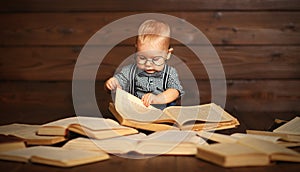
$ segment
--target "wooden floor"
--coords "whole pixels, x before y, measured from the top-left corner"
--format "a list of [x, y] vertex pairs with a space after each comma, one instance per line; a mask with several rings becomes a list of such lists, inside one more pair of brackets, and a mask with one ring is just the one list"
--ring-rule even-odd
[[[193, 156], [158, 156], [150, 158], [133, 159], [129, 158], [125, 158], [113, 155], [111, 155], [110, 159], [105, 161], [69, 168], [61, 168], [43, 165], [26, 163], [22, 163], [5, 161], [0, 161], [0, 171], [21, 172], [27, 171], [33, 172], [37, 171], [38, 172], [42, 171], [44, 172], [57, 171], [86, 172], [91, 172], [93, 171], [98, 172], [109, 171], [113, 172], [118, 171], [126, 172], [133, 171], [147, 171], [151, 172], [156, 171], [167, 171], [178, 172], [183, 171], [188, 172], [199, 171], [203, 172], [208, 171], [248, 171], [254, 172], [267, 171], [271, 172], [280, 171], [295, 171], [295, 172], [300, 170], [300, 163], [280, 162], [274, 163], [273, 165], [261, 167], [250, 167], [228, 168], [224, 168], [196, 158]], [[271, 115], [261, 114], [244, 114], [237, 117], [241, 124], [238, 128], [231, 129], [220, 131], [220, 133], [229, 134], [237, 132], [245, 132], [246, 129], [256, 129], [265, 130], [269, 128], [272, 124], [273, 120], [276, 118], [289, 120], [296, 116], [292, 114]], [[300, 152], [300, 147], [294, 149]], [[45, 115], [44, 118], [48, 118]]]
[[61, 171], [82, 172], [102, 172], [107, 171], [116, 172], [120, 171], [125, 172], [130, 172], [134, 171], [139, 172], [156, 172], [160, 171], [167, 172], [165, 171], [176, 172], [192, 172], [196, 171], [207, 172], [233, 171], [266, 172], [286, 172], [299, 171], [300, 167], [300, 164], [290, 163], [281, 163], [265, 167], [251, 167], [229, 168], [225, 168], [214, 165], [197, 159], [193, 157], [175, 156], [159, 156], [154, 158], [137, 160], [133, 159], [125, 159], [112, 155], [110, 159], [105, 161], [81, 166], [69, 168], [61, 168], [48, 166], [28, 164], [17, 163], [9, 162], [0, 162], [0, 170], [3, 171], [17, 172], [15, 171], [24, 172], [47, 172], [53, 171], [57, 172]]

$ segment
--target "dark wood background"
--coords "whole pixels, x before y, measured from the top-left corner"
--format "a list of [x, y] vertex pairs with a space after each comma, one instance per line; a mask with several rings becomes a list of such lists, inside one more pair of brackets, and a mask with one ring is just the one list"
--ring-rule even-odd
[[[300, 12], [300, 0], [209, 0], [167, 0], [163, 1], [155, 0], [147, 1], [133, 0], [129, 1], [119, 0], [84, 0], [0, 0], [0, 97], [1, 125], [12, 122], [35, 123], [43, 123], [60, 118], [74, 115], [74, 110], [72, 102], [72, 80], [73, 70], [78, 56], [83, 46], [93, 34], [109, 23], [129, 15], [150, 12], [162, 13], [177, 16], [198, 27], [207, 37], [214, 46], [223, 64], [227, 81], [227, 93], [226, 110], [236, 116], [251, 115], [256, 114], [253, 116], [276, 114], [280, 116], [287, 114], [299, 115], [300, 111]], [[99, 107], [103, 115], [109, 117], [107, 106], [112, 97], [103, 90], [103, 82], [112, 75], [123, 59], [134, 52], [134, 41], [130, 39], [122, 42], [111, 51], [104, 60], [97, 75], [96, 90]], [[187, 83], [186, 97], [193, 95], [199, 91], [201, 103], [210, 102], [211, 98], [210, 82], [201, 62], [196, 60], [194, 54], [185, 46], [177, 42], [172, 42], [176, 56], [183, 60], [193, 73], [199, 86], [199, 90], [191, 89]], [[200, 46], [195, 42], [190, 42], [194, 46]], [[185, 83], [191, 82], [186, 78]], [[197, 103], [190, 100], [190, 104]], [[213, 61], [210, 65], [214, 65]]]

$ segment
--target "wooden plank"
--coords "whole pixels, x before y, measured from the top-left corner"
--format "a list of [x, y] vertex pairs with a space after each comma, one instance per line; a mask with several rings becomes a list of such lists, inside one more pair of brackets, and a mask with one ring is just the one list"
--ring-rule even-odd
[[[285, 112], [289, 112], [293, 114], [299, 114], [299, 109], [297, 104], [299, 104], [300, 92], [299, 90], [300, 82], [299, 80], [249, 80], [251, 81], [243, 80], [227, 80], [227, 90], [226, 95], [220, 91], [222, 87], [215, 82], [216, 89], [215, 91], [216, 101], [219, 101], [218, 97], [226, 96], [226, 109], [231, 112], [237, 114], [244, 112], [256, 113], [257, 112], [271, 112], [276, 113]], [[198, 81], [199, 92], [200, 98], [200, 103], [207, 103], [211, 101], [211, 89], [209, 81]], [[189, 99], [194, 100], [197, 94], [196, 90], [189, 87], [195, 87], [187, 81], [182, 81], [185, 86], [186, 84], [186, 96], [190, 98], [186, 98], [186, 104], [193, 104], [193, 102], [189, 102]]]
[[[182, 47], [175, 47], [175, 55], [172, 60], [168, 63], [177, 68], [179, 75], [183, 78], [191, 78], [191, 76], [187, 70], [191, 71], [196, 79], [217, 79], [223, 77], [217, 73], [213, 73], [220, 67], [220, 63], [224, 69], [224, 73], [227, 79], [286, 79], [299, 78], [300, 72], [300, 59], [298, 58], [299, 48], [292, 46], [265, 46], [261, 47], [251, 46], [244, 47], [236, 46], [237, 47], [229, 46], [215, 47], [220, 59], [219, 63], [217, 57], [207, 51], [206, 47], [196, 46], [198, 47], [190, 46], [193, 48], [202, 50], [200, 56], [201, 62], [188, 48]], [[185, 64], [188, 69], [182, 71]], [[178, 57], [178, 60], [175, 58]], [[184, 65], [182, 65], [183, 61]]]
[[210, 10], [300, 10], [300, 5], [298, 0], [270, 0], [266, 1], [256, 0], [251, 0], [250, 2], [247, 0], [213, 0], [209, 1], [203, 0], [167, 0], [163, 1], [155, 0], [149, 0], [143, 1], [135, 0], [131, 0], [130, 3], [122, 0], [116, 0], [112, 1], [108, 0], [86, 0], [83, 2], [79, 0], [43, 0], [42, 2], [39, 0], [26, 0], [26, 2], [19, 0], [8, 0], [4, 1], [0, 1], [0, 12], [43, 12], [47, 12], [80, 11], [138, 11], [142, 12], [165, 11], [187, 11]]
[[[0, 85], [1, 90], [0, 103], [1, 114], [3, 118], [0, 120], [1, 124], [14, 123], [12, 122], [21, 123], [41, 124], [64, 117], [74, 116], [74, 112], [72, 103], [71, 90], [71, 83], [46, 83], [32, 82], [34, 83], [26, 82], [1, 82]], [[46, 119], [45, 116], [49, 116]], [[5, 88], [8, 86], [10, 88]]]
[[[71, 82], [0, 82], [0, 106], [2, 117], [1, 123], [22, 122], [39, 123], [43, 123], [63, 117], [75, 115], [72, 100], [72, 91]], [[272, 114], [300, 114], [300, 109], [299, 104], [300, 94], [299, 90], [300, 80], [260, 80], [246, 81], [232, 80], [227, 82], [226, 107], [224, 108], [234, 115], [253, 114], [259, 113]], [[187, 105], [199, 104], [196, 100], [200, 98], [200, 104], [211, 102], [211, 90], [209, 81], [202, 80], [197, 82], [199, 87], [198, 91], [194, 89], [194, 85], [190, 84], [190, 81], [183, 81], [186, 92], [183, 103]], [[112, 117], [107, 108], [110, 101], [112, 100], [111, 95], [103, 90], [103, 82], [97, 82], [95, 87], [98, 106], [103, 116], [108, 117]], [[222, 96], [225, 94], [217, 91], [216, 96]]]
[[249, 112], [247, 113], [243, 113], [243, 115], [239, 115], [238, 118], [240, 122], [241, 123], [245, 124], [245, 129], [261, 130], [270, 131], [270, 128], [274, 123], [275, 118], [285, 120], [290, 120], [296, 117], [297, 115], [298, 114], [288, 113], [273, 113], [275, 114], [267, 113], [253, 113]]
[[[251, 167], [227, 168], [221, 167], [207, 161], [202, 160], [198, 159], [194, 156], [157, 156], [152, 158], [142, 159], [135, 159], [123, 158], [115, 155], [111, 155], [109, 160], [88, 164], [66, 169], [70, 172], [79, 172], [83, 171], [87, 172], [108, 171], [118, 171], [129, 172], [131, 171], [126, 169], [135, 169], [135, 171], [139, 171], [148, 172], [158, 171], [158, 169], [168, 169], [168, 171], [173, 171], [175, 172], [185, 170], [187, 169], [191, 171], [199, 171], [200, 168], [202, 172], [208, 172], [215, 171], [222, 172], [226, 171], [243, 172], [249, 172], [253, 170], [260, 172], [283, 172], [281, 171], [297, 172], [300, 166], [299, 163], [282, 162], [272, 165], [267, 166]], [[31, 163], [19, 163], [8, 161], [0, 161], [0, 166], [3, 171], [10, 171], [11, 169], [15, 170], [12, 172], [34, 171], [43, 171], [47, 172], [54, 171], [64, 171], [57, 168], [49, 166], [43, 165], [39, 165]], [[147, 165], [147, 161], [151, 163], [151, 165]], [[293, 150], [300, 150], [297, 148], [293, 148]], [[150, 162], [156, 162], [155, 164]]]
[[[300, 52], [299, 46], [215, 46], [217, 52], [222, 63], [225, 73], [226, 79], [300, 79], [300, 59], [298, 56]], [[48, 81], [68, 81], [72, 80], [73, 72], [75, 64], [81, 50], [81, 47], [69, 47], [0, 47], [1, 56], [0, 61], [0, 79], [5, 80]], [[180, 77], [185, 79], [194, 77], [197, 79], [208, 79], [207, 72], [203, 64], [207, 67], [213, 69], [219, 66], [215, 58], [205, 51], [201, 51], [201, 56], [202, 62], [198, 59], [192, 51], [186, 47], [180, 46], [173, 46], [174, 50], [174, 55], [168, 63], [177, 68]], [[134, 46], [119, 46], [112, 49], [103, 60], [98, 71], [97, 80], [105, 80], [111, 76], [122, 62], [132, 55], [135, 51]], [[214, 76], [210, 76], [211, 79], [221, 78], [219, 73]], [[190, 46], [193, 48], [202, 48], [198, 46]], [[194, 74], [188, 73], [188, 69]], [[98, 46], [94, 48], [100, 49]]]
[[[282, 162], [272, 165], [267, 166], [251, 167], [225, 168], [206, 161], [197, 158], [193, 156], [157, 156], [152, 158], [138, 159], [134, 159], [124, 158], [115, 155], [111, 155], [109, 160], [88, 164], [66, 169], [70, 172], [79, 172], [83, 171], [87, 172], [110, 171], [116, 171], [131, 172], [131, 168], [137, 171], [149, 172], [158, 171], [158, 169], [168, 169], [168, 171], [173, 171], [175, 172], [188, 170], [193, 171], [199, 171], [200, 168], [202, 172], [208, 172], [215, 171], [222, 172], [226, 171], [243, 172], [249, 172], [254, 170], [258, 172], [283, 172], [281, 171], [297, 172], [300, 166], [299, 163]], [[12, 172], [34, 171], [43, 171], [47, 172], [54, 171], [64, 171], [57, 168], [49, 166], [43, 165], [39, 165], [31, 163], [19, 163], [8, 161], [0, 161], [0, 166], [3, 171], [8, 171], [15, 170]], [[300, 149], [298, 148], [291, 148], [297, 151]], [[149, 165], [146, 164], [150, 161]]]
[[[219, 45], [247, 45], [251, 44], [262, 45], [279, 45], [300, 44], [300, 37], [299, 30], [295, 27], [300, 24], [300, 12], [169, 12], [168, 14], [181, 18], [199, 28], [212, 44]], [[123, 12], [110, 13], [107, 12], [103, 13], [12, 13], [5, 13], [0, 15], [0, 20], [3, 24], [0, 27], [0, 45], [82, 45], [86, 43], [90, 37], [104, 26], [116, 20], [137, 13]], [[184, 30], [181, 25], [172, 27], [173, 35], [177, 35], [179, 40], [188, 44], [198, 44], [202, 42], [197, 34], [196, 30]], [[98, 39], [99, 44], [113, 44], [112, 39], [104, 37]], [[115, 37], [119, 37], [124, 28], [115, 28], [115, 31], [111, 31]], [[134, 39], [124, 40], [123, 44], [130, 45], [134, 44]], [[132, 28], [127, 30], [135, 34], [137, 26]], [[172, 44], [180, 44], [173, 40]], [[276, 15], [276, 20], [273, 19]]]

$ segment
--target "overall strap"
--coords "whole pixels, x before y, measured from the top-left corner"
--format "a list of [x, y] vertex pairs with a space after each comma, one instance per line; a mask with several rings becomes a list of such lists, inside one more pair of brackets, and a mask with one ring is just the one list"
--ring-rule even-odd
[[136, 64], [134, 64], [130, 67], [129, 78], [129, 93], [133, 94], [134, 96], [135, 90], [135, 83], [134, 79], [135, 81], [136, 68]]
[[163, 79], [163, 90], [166, 90], [167, 88], [167, 84], [169, 76], [170, 71], [170, 67], [167, 65], [165, 65]]
[[[170, 71], [170, 67], [167, 65], [166, 65], [164, 70], [163, 81], [163, 90], [166, 90], [167, 88], [167, 84], [169, 77]], [[176, 105], [176, 100], [174, 100], [174, 101], [167, 104], [166, 106], [169, 107], [167, 106], [172, 106]]]

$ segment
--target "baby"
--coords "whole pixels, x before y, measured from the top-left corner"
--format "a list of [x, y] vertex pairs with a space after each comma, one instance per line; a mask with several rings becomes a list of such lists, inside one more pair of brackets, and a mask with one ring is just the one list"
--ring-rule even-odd
[[168, 25], [162, 22], [155, 20], [147, 20], [141, 24], [139, 28], [136, 44], [135, 64], [128, 65], [122, 68], [121, 71], [106, 81], [105, 86], [108, 90], [115, 90], [116, 88], [120, 88], [140, 98], [145, 106], [149, 106], [151, 104], [156, 107], [162, 109], [172, 102], [174, 103], [184, 92], [178, 77], [176, 69], [166, 64], [166, 60], [170, 59], [172, 48], [169, 48], [170, 40], [170, 29]]

